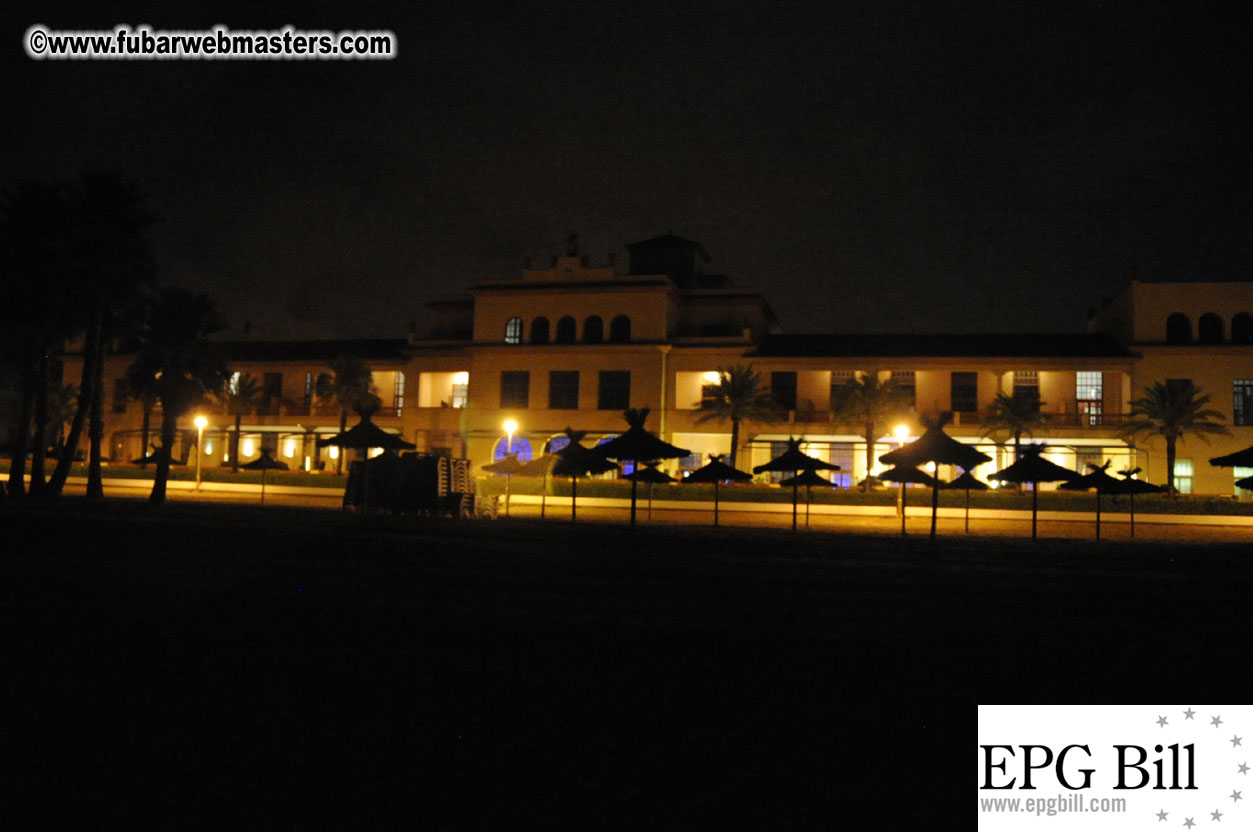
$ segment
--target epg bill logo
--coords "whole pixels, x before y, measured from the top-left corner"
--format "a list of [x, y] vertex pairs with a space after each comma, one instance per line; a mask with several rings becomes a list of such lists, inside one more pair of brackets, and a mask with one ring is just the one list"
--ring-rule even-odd
[[1245, 801], [1245, 788], [1250, 780], [1245, 728], [1253, 728], [1253, 706], [979, 706], [978, 760], [979, 830], [1057, 830], [1056, 818], [1065, 817], [1066, 830], [1165, 830], [1173, 827], [1253, 830], [1253, 811]]

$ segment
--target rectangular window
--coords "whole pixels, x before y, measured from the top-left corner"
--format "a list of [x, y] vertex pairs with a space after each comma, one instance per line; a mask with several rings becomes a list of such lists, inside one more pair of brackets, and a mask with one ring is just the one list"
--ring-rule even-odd
[[1098, 371], [1094, 372], [1081, 371], [1076, 373], [1076, 409], [1079, 416], [1079, 425], [1091, 427], [1103, 425], [1103, 373]]
[[702, 455], [698, 453], [692, 453], [679, 459], [679, 466], [680, 474], [684, 474], [702, 467], [703, 463]]
[[855, 447], [853, 443], [831, 443], [829, 450], [829, 456], [828, 461], [833, 464], [839, 465], [841, 470], [830, 472], [832, 481], [842, 488], [850, 488], [853, 484], [853, 478], [855, 467]]
[[855, 372], [850, 370], [836, 370], [831, 372], [830, 377], [829, 401], [832, 408], [840, 399], [843, 389], [855, 376]]
[[978, 389], [976, 372], [952, 372], [951, 377], [951, 408], [954, 412], [965, 413], [974, 413], [978, 411]]
[[630, 407], [630, 371], [599, 371], [598, 410], [625, 410]]
[[916, 410], [916, 375], [915, 371], [891, 371], [890, 382], [905, 395], [907, 403], [911, 410]]
[[1165, 382], [1165, 386], [1169, 394], [1173, 396], [1177, 395], [1180, 391], [1192, 386], [1191, 378], [1168, 378]]
[[529, 408], [529, 371], [501, 371], [500, 398], [500, 408], [505, 409], [511, 408], [524, 409]]
[[1013, 398], [1020, 400], [1033, 402], [1038, 410], [1040, 400], [1039, 389], [1039, 379], [1037, 371], [1014, 371]]
[[797, 373], [793, 371], [771, 372], [771, 392], [775, 402], [785, 410], [793, 411], [797, 410]]
[[264, 374], [262, 393], [262, 404], [258, 412], [264, 415], [277, 414], [280, 409], [280, 400], [282, 396], [282, 373], [268, 372]]
[[1087, 466], [1092, 465], [1100, 466], [1103, 461], [1103, 449], [1098, 447], [1088, 447], [1085, 446], [1076, 448], [1076, 471], [1084, 476], [1092, 470]]
[[395, 380], [393, 392], [395, 415], [400, 417], [403, 411], [405, 392], [405, 377], [403, 372], [397, 371], [395, 375]]
[[[788, 442], [770, 442], [770, 458], [773, 459], [779, 457], [788, 450]], [[776, 483], [791, 476], [789, 473], [774, 471], [769, 473], [769, 479], [771, 483]]]
[[468, 398], [468, 382], [466, 383], [454, 383], [451, 387], [451, 393], [450, 406], [453, 408], [463, 408], [467, 406]]
[[549, 409], [558, 410], [577, 410], [579, 405], [579, 371], [549, 371]]
[[1193, 482], [1193, 460], [1190, 458], [1176, 458], [1174, 466], [1174, 474], [1173, 478], [1176, 491], [1181, 494], [1191, 494]]
[[1248, 426], [1253, 425], [1253, 378], [1233, 379], [1233, 424], [1237, 426]]

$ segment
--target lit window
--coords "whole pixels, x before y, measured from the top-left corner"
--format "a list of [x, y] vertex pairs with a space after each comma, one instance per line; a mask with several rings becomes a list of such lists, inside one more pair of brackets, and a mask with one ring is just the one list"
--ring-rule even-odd
[[1253, 425], [1253, 378], [1233, 379], [1233, 424], [1237, 426], [1248, 426]]
[[395, 379], [393, 393], [395, 413], [396, 416], [401, 416], [403, 411], [405, 392], [405, 376], [403, 372], [397, 371], [395, 375]]
[[1176, 458], [1174, 466], [1174, 474], [1173, 478], [1176, 491], [1181, 494], [1191, 494], [1193, 483], [1193, 460], [1190, 458]]
[[523, 325], [522, 318], [514, 316], [507, 320], [505, 332], [505, 343], [514, 345], [522, 343]]

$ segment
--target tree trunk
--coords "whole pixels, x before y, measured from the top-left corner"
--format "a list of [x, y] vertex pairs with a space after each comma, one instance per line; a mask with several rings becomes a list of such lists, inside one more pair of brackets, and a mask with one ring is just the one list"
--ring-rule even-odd
[[150, 444], [151, 418], [154, 405], [150, 402], [143, 402], [143, 413], [141, 427], [141, 440], [142, 444], [140, 458], [140, 465], [141, 469], [146, 468]]
[[102, 477], [102, 450], [104, 427], [103, 402], [103, 361], [105, 352], [102, 332], [101, 340], [97, 345], [93, 362], [92, 379], [93, 383], [89, 396], [90, 403], [89, 422], [89, 446], [86, 496], [90, 499], [100, 499], [104, 497]]
[[33, 496], [45, 493], [45, 465], [46, 459], [48, 414], [47, 410], [48, 386], [48, 369], [49, 357], [47, 349], [41, 349], [38, 359], [35, 386], [33, 440], [29, 494]]
[[[1015, 432], [1013, 436], [1014, 442], [1014, 458], [1013, 462], [1017, 462], [1020, 457], [1021, 432]], [[1019, 482], [1016, 486], [1017, 494], [1023, 494], [1023, 483]]]
[[232, 443], [231, 453], [232, 463], [232, 472], [237, 473], [239, 469], [239, 457], [240, 435], [242, 420], [242, 414], [238, 413], [235, 415], [234, 432]]
[[161, 446], [157, 454], [157, 464], [152, 491], [149, 500], [152, 504], [164, 504], [166, 497], [166, 490], [171, 464], [172, 448], [176, 433], [177, 416], [173, 412], [172, 408], [164, 405], [161, 429]]
[[864, 426], [866, 445], [866, 474], [864, 482], [864, 492], [869, 493], [871, 489], [871, 473], [874, 463], [874, 422], [865, 422]]
[[732, 423], [730, 462], [731, 467], [737, 467], [736, 464], [740, 426], [740, 420], [733, 417]]
[[[340, 447], [338, 453], [336, 460], [336, 475], [342, 475], [343, 460], [347, 449]], [[347, 427], [347, 410], [341, 408], [340, 428], [339, 431], [340, 435], [345, 434]]]
[[81, 370], [78, 402], [71, 424], [70, 429], [49, 485], [49, 492], [58, 496], [62, 491], [77, 450], [82, 432], [88, 414], [96, 376], [93, 371], [94, 355], [98, 351], [99, 335], [94, 323], [88, 330], [83, 353], [83, 365]]
[[1174, 471], [1176, 456], [1176, 440], [1168, 436], [1166, 439], [1166, 461], [1168, 488], [1168, 498], [1173, 499], [1176, 497], [1176, 493]]
[[15, 498], [22, 498], [26, 495], [25, 484], [26, 461], [34, 400], [34, 371], [28, 367], [24, 374], [23, 394], [16, 424], [13, 429], [10, 471], [8, 481], [8, 493]]

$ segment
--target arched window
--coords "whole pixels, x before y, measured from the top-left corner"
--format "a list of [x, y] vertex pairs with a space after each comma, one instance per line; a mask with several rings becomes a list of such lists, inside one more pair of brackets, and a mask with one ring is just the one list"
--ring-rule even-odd
[[1206, 344], [1218, 344], [1223, 342], [1223, 320], [1215, 313], [1205, 313], [1198, 320], [1198, 342]]
[[503, 461], [508, 453], [516, 453], [518, 461], [528, 461], [532, 459], [532, 450], [529, 442], [526, 438], [514, 436], [511, 447], [508, 443], [508, 437], [503, 437], [497, 441], [493, 453], [493, 461], [498, 462]]
[[1192, 339], [1191, 323], [1188, 317], [1181, 313], [1173, 313], [1166, 320], [1166, 337], [1167, 343], [1176, 344], [1184, 344], [1191, 343]]
[[604, 339], [604, 331], [602, 319], [598, 316], [590, 316], [585, 321], [583, 327], [583, 341], [586, 343], [602, 343]]
[[519, 344], [522, 342], [523, 330], [523, 322], [521, 318], [516, 316], [508, 319], [505, 330], [505, 342], [508, 344]]
[[552, 454], [556, 454], [565, 448], [570, 444], [570, 438], [565, 434], [560, 434], [551, 438], [547, 444], [547, 453]]
[[542, 316], [535, 319], [532, 324], [531, 331], [531, 342], [534, 344], [547, 344], [549, 340], [549, 322], [547, 318]]
[[576, 335], [576, 322], [574, 318], [570, 316], [564, 316], [557, 321], [556, 327], [555, 342], [559, 344], [570, 344], [574, 343]]
[[1231, 326], [1231, 335], [1232, 343], [1239, 344], [1253, 344], [1253, 318], [1247, 313], [1242, 312], [1233, 316]]
[[624, 343], [631, 341], [631, 323], [630, 318], [624, 315], [619, 315], [612, 319], [610, 326], [609, 341], [613, 343]]

